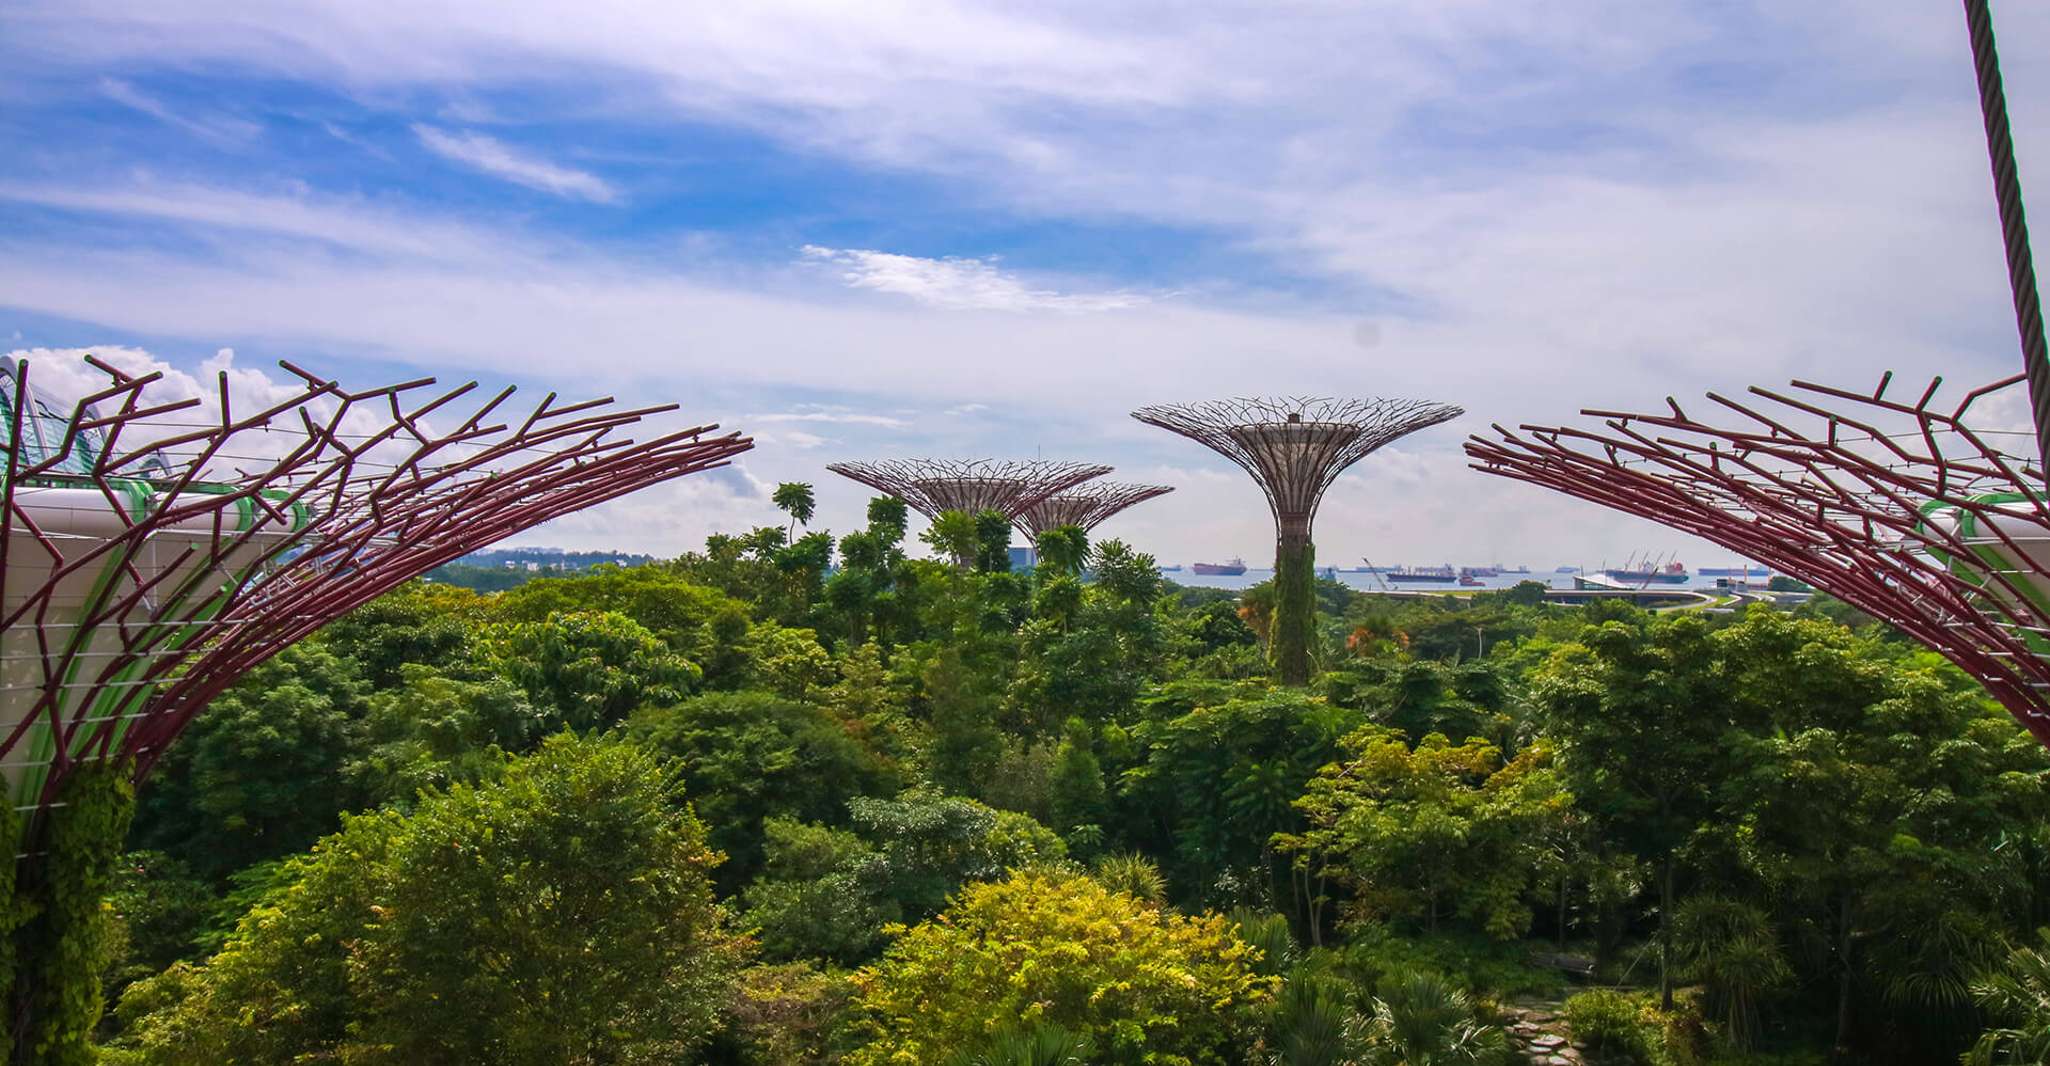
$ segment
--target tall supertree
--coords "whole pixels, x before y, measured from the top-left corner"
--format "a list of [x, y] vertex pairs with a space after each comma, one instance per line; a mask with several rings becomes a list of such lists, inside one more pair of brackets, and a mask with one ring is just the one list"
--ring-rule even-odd
[[1134, 418], [1195, 440], [1235, 462], [1253, 476], [1267, 497], [1277, 530], [1275, 571], [1276, 601], [1271, 647], [1277, 677], [1285, 684], [1306, 684], [1311, 670], [1310, 643], [1315, 607], [1314, 551], [1311, 536], [1315, 514], [1325, 492], [1341, 472], [1383, 446], [1406, 435], [1457, 417], [1463, 409], [1452, 405], [1412, 400], [1300, 398], [1245, 398], [1179, 405], [1148, 406], [1132, 413]]
[[[560, 404], [552, 393], [529, 411], [508, 404], [513, 389], [479, 394], [474, 383], [442, 390], [430, 378], [358, 391], [285, 363], [297, 383], [252, 406], [234, 403], [225, 371], [213, 397], [170, 396], [160, 373], [135, 375], [88, 356], [105, 383], [67, 407], [37, 394], [28, 363], [0, 365], [0, 747], [19, 892], [72, 892], [102, 876], [48, 842], [83, 831], [68, 823], [88, 781], [141, 780], [209, 701], [255, 666], [349, 610], [467, 552], [556, 517], [671, 479], [719, 466], [752, 446], [750, 439], [703, 425], [633, 442], [620, 432], [674, 405], [619, 410], [605, 400]], [[59, 945], [77, 931], [52, 927], [37, 943]], [[45, 926], [69, 912], [42, 906]], [[22, 988], [40, 979], [24, 970]]]
[[1583, 412], [1600, 423], [1590, 428], [1531, 426], [1470, 439], [1465, 448], [1478, 470], [1544, 486], [1700, 536], [1830, 593], [1931, 647], [1976, 677], [2040, 742], [2050, 741], [2050, 521], [2030, 434], [1977, 425], [1968, 417], [2013, 397], [2017, 408], [2026, 404], [2023, 374], [1970, 391], [1954, 404], [1938, 404], [1939, 379], [1905, 399], [1892, 398], [1890, 373], [1869, 393], [1797, 381], [1785, 392], [1753, 387], [1749, 403], [1710, 393], [1711, 408], [1727, 417], [1718, 423], [1694, 416], [1670, 399], [1665, 413]]
[[1013, 520], [1044, 499], [1111, 471], [1109, 466], [1045, 460], [1016, 460], [897, 459], [832, 463], [827, 469], [901, 500], [931, 520], [949, 510], [973, 514], [992, 509]]
[[1086, 483], [1051, 496], [1025, 509], [1015, 520], [1017, 527], [1036, 543], [1040, 535], [1047, 530], [1068, 525], [1076, 526], [1087, 532], [1112, 516], [1138, 504], [1173, 491], [1171, 486], [1132, 484], [1098, 480]]

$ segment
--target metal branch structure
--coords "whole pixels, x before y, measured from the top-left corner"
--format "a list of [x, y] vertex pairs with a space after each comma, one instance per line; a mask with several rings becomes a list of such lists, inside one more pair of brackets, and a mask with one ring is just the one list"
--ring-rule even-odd
[[753, 443], [705, 424], [634, 442], [620, 432], [675, 405], [618, 410], [609, 399], [560, 404], [553, 393], [529, 410], [508, 404], [512, 389], [480, 394], [474, 382], [443, 390], [431, 378], [357, 391], [285, 363], [295, 381], [243, 410], [232, 401], [225, 371], [212, 398], [168, 398], [161, 374], [134, 375], [88, 357], [106, 383], [67, 409], [39, 399], [27, 364], [0, 366], [0, 685], [0, 762], [9, 799], [34, 822], [75, 770], [94, 761], [120, 760], [140, 779], [210, 700], [258, 664], [338, 616], [441, 564], [537, 524], [674, 478], [724, 465]]
[[1109, 466], [1045, 460], [987, 460], [908, 459], [830, 463], [827, 469], [899, 499], [931, 520], [950, 509], [971, 514], [992, 509], [1013, 520], [1047, 498], [1111, 471]]
[[2023, 374], [1967, 392], [1954, 406], [1937, 403], [1938, 378], [1910, 399], [1890, 397], [1890, 372], [1868, 393], [1796, 381], [1788, 390], [1751, 389], [1748, 402], [1709, 394], [1719, 421], [1696, 418], [1670, 399], [1665, 413], [1582, 412], [1601, 423], [1593, 428], [1526, 426], [1468, 440], [1466, 450], [1476, 469], [1546, 487], [1702, 537], [1812, 585], [1903, 631], [1973, 674], [2041, 743], [2050, 744], [2050, 522], [2030, 431], [2000, 431], [1966, 421], [1974, 408], [2028, 407]]
[[1035, 542], [1047, 530], [1069, 525], [1076, 526], [1087, 532], [1112, 516], [1138, 504], [1173, 491], [1169, 486], [1092, 481], [1048, 497], [1026, 509], [1014, 519], [1017, 528]]
[[1314, 558], [1311, 531], [1322, 497], [1340, 473], [1378, 449], [1409, 434], [1451, 420], [1464, 412], [1455, 405], [1398, 399], [1342, 399], [1293, 397], [1225, 400], [1179, 405], [1150, 406], [1133, 412], [1134, 418], [1200, 442], [1245, 469], [1264, 490], [1277, 527], [1274, 657], [1277, 675], [1285, 684], [1305, 684], [1309, 675], [1309, 635], [1314, 612]]

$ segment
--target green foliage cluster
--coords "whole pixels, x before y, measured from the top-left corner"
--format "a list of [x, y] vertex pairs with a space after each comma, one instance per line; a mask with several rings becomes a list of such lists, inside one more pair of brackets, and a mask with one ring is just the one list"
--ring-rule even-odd
[[180, 963], [134, 986], [123, 1000], [127, 1044], [140, 1062], [459, 1062], [672, 1061], [705, 1041], [746, 945], [726, 930], [708, 878], [719, 857], [705, 844], [703, 827], [685, 805], [675, 769], [636, 745], [561, 736], [511, 764], [492, 783], [427, 794], [410, 815], [391, 811], [348, 818], [343, 830], [287, 865], [280, 882], [251, 908], [221, 951], [199, 965]]
[[1540, 744], [1505, 763], [1498, 748], [1477, 738], [1455, 746], [1441, 733], [1429, 733], [1412, 747], [1398, 731], [1371, 725], [1341, 740], [1342, 760], [1326, 765], [1296, 803], [1311, 823], [1306, 833], [1280, 835], [1276, 843], [1319, 877], [1331, 877], [1352, 888], [1356, 913], [1420, 915], [1427, 930], [1436, 931], [1441, 912], [1458, 915], [1503, 940], [1524, 934], [1532, 919], [1530, 899], [1545, 868], [1547, 838], [1558, 834], [1571, 801], [1548, 766], [1550, 751]]
[[1600, 1066], [1688, 1066], [1697, 1058], [1671, 1017], [1646, 997], [1611, 989], [1595, 989], [1575, 994], [1565, 1001], [1562, 1014], [1572, 1036], [1585, 1047], [1590, 1061]]
[[[1508, 1052], [1493, 1003], [1590, 981], [1624, 990], [1573, 1001], [1597, 1053], [1681, 1066], [1694, 1061], [2017, 1061], [2050, 1030], [2037, 928], [2050, 913], [2050, 759], [1961, 672], [1825, 599], [1788, 613], [1646, 613], [1622, 604], [1556, 607], [1531, 587], [1454, 598], [1362, 595], [1328, 580], [1234, 592], [1172, 587], [1144, 553], [1067, 528], [1043, 534], [1035, 570], [1008, 570], [1009, 528], [987, 515], [948, 515], [914, 539], [902, 503], [877, 499], [853, 532], [815, 531], [808, 485], [775, 488], [786, 518], [669, 561], [539, 577], [493, 595], [423, 583], [382, 598], [273, 658], [216, 701], [158, 764], [123, 845], [111, 816], [75, 823], [76, 885], [49, 925], [41, 888], [0, 895], [14, 962], [55, 1002], [19, 1015], [67, 1033], [64, 1053], [120, 1062], [1125, 1063], [1496, 1063]], [[1301, 685], [1275, 668], [1296, 636], [1275, 614], [1281, 602], [1311, 604]], [[66, 931], [68, 956], [24, 951], [37, 929]], [[95, 1030], [97, 982], [120, 1006]]]
[[1250, 1034], [1274, 982], [1252, 970], [1252, 950], [1236, 938], [1222, 917], [1194, 918], [1163, 912], [1081, 876], [1037, 867], [966, 888], [940, 919], [903, 931], [878, 963], [854, 975], [859, 1024], [871, 1038], [847, 1060], [850, 1066], [943, 1064], [956, 1053], [1000, 1038], [1014, 1024], [1052, 1023], [1092, 1044], [1103, 1063], [1229, 1063]]

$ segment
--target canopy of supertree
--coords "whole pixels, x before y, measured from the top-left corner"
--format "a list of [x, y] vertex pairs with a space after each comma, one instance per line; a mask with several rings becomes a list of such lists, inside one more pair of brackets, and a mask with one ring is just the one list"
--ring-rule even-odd
[[1465, 447], [1476, 469], [1546, 487], [1694, 534], [1813, 586], [1893, 626], [1948, 658], [1977, 678], [2039, 741], [2050, 743], [2050, 516], [2029, 430], [2004, 424], [1999, 411], [2027, 409], [2021, 374], [1965, 393], [1954, 402], [1939, 401], [1940, 378], [1918, 392], [1894, 396], [1889, 373], [1869, 392], [1798, 382], [1781, 391], [1754, 387], [1743, 401], [1711, 393], [1702, 416], [1669, 399], [1663, 412], [1586, 411], [1591, 427], [1525, 426], [1471, 439]]
[[105, 385], [67, 405], [38, 394], [29, 363], [0, 365], [0, 757], [8, 798], [32, 820], [78, 767], [113, 760], [141, 778], [207, 702], [255, 666], [347, 611], [460, 556], [543, 522], [664, 481], [723, 465], [752, 446], [750, 439], [702, 424], [632, 441], [622, 431], [675, 405], [620, 410], [607, 399], [562, 404], [552, 393], [530, 408], [512, 405], [512, 388], [482, 394], [473, 383], [445, 389], [426, 379], [357, 390], [285, 363], [297, 383], [275, 399], [237, 409], [224, 372], [214, 396], [170, 395], [161, 374], [133, 375], [89, 357]]

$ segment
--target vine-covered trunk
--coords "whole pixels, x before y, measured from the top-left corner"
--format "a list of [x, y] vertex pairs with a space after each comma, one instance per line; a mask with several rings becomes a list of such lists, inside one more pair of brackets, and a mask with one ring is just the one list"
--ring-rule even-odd
[[1296, 686], [1308, 684], [1311, 672], [1310, 642], [1314, 624], [1315, 603], [1314, 549], [1310, 539], [1307, 516], [1281, 519], [1276, 551], [1274, 613], [1272, 624], [1271, 654], [1276, 679], [1282, 684]]
[[126, 767], [102, 763], [75, 771], [35, 830], [40, 860], [14, 886], [8, 916], [22, 915], [24, 905], [34, 907], [9, 944], [18, 968], [8, 995], [12, 1057], [2, 1060], [44, 1066], [90, 1066], [97, 1059], [90, 1040], [104, 1007], [100, 976], [107, 955], [108, 919], [101, 907], [122, 852], [134, 807], [134, 794]]

